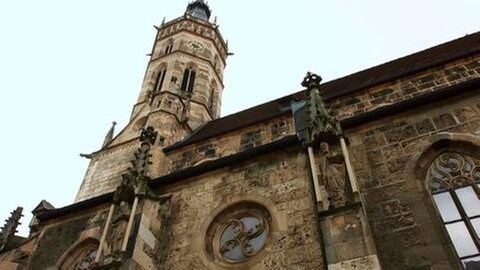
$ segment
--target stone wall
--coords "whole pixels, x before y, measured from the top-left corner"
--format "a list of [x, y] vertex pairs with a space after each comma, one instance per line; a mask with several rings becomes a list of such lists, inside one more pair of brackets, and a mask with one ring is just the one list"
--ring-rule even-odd
[[93, 222], [94, 213], [90, 216], [85, 216], [81, 218], [67, 220], [63, 222], [49, 227], [45, 229], [39, 239], [37, 248], [30, 260], [30, 267], [27, 269], [48, 269], [58, 264], [61, 257], [63, 255], [75, 245], [81, 237], [82, 233], [86, 230], [99, 226], [101, 222], [97, 223]]
[[476, 93], [459, 97], [442, 102], [432, 104], [395, 116], [386, 118], [364, 125], [353, 130], [347, 130], [347, 136], [351, 142], [350, 146], [353, 164], [363, 193], [367, 202], [368, 216], [373, 232], [381, 261], [385, 269], [409, 269], [414, 266], [434, 266], [444, 269], [456, 268], [455, 261], [448, 239], [442, 231], [441, 220], [436, 214], [427, 192], [416, 187], [423, 187], [423, 183], [416, 183], [418, 179], [413, 179], [411, 168], [415, 166], [414, 157], [419, 155], [424, 148], [429, 145], [434, 135], [439, 133], [480, 135], [480, 94]]
[[94, 155], [91, 160], [78, 194], [75, 200], [76, 202], [85, 200], [91, 198], [113, 191], [120, 182], [121, 180], [121, 176], [131, 164], [130, 162], [133, 158], [133, 154], [138, 147], [139, 143], [137, 140], [133, 140], [133, 141], [117, 146]]
[[206, 230], [218, 213], [230, 205], [243, 201], [254, 201], [267, 209], [272, 217], [272, 223], [270, 235], [265, 248], [250, 261], [246, 263], [238, 265], [239, 269], [283, 269], [291, 268], [312, 269], [321, 269], [322, 263], [322, 254], [313, 204], [305, 154], [298, 148], [294, 148], [259, 157], [253, 160], [235, 165], [190, 179], [169, 187], [164, 190], [173, 194], [171, 223], [168, 229], [168, 237], [165, 241], [169, 243], [165, 265], [165, 269], [218, 269], [219, 265], [211, 261], [205, 253]]
[[168, 173], [200, 164], [205, 161], [209, 161], [228, 156], [241, 152], [248, 149], [276, 141], [289, 135], [295, 134], [293, 120], [290, 115], [285, 115], [253, 126], [245, 127], [245, 128], [203, 141], [199, 143], [190, 145], [172, 152], [167, 155], [171, 163], [169, 169], [165, 172]]

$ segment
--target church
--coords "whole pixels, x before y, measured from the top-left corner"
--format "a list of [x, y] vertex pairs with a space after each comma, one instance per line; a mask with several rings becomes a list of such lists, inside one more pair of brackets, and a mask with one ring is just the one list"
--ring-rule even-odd
[[310, 72], [298, 80], [303, 90], [221, 118], [223, 74], [230, 51], [215, 21], [211, 20], [211, 8], [202, 0], [196, 0], [188, 4], [184, 15], [159, 25], [142, 85], [127, 125], [116, 135], [114, 122], [99, 151], [82, 155], [90, 162], [73, 204], [56, 209], [44, 199], [33, 211], [29, 237], [14, 235], [23, 211], [21, 207], [15, 209], [0, 230], [0, 269], [64, 270], [113, 269], [246, 269], [416, 270], [480, 269], [480, 31], [338, 79], [323, 83], [320, 75]]

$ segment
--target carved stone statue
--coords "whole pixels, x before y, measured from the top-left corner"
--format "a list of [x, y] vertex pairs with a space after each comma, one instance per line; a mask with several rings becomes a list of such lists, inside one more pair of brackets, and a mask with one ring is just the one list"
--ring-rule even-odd
[[328, 194], [328, 199], [330, 203], [330, 208], [335, 208], [345, 206], [349, 201], [346, 190], [347, 177], [343, 154], [331, 151], [329, 148], [329, 144], [323, 141], [320, 145], [320, 153], [322, 156], [321, 173], [323, 178], [325, 182], [326, 190]]

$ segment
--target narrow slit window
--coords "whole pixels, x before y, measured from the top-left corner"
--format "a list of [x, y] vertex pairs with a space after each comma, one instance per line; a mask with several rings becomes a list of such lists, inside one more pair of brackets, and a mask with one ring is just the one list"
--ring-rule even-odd
[[155, 92], [159, 92], [161, 89], [162, 88], [165, 77], [166, 71], [165, 69], [161, 70], [160, 70], [157, 77], [155, 85]]
[[209, 108], [211, 112], [213, 112], [215, 99], [215, 91], [213, 88], [210, 93], [209, 100]]

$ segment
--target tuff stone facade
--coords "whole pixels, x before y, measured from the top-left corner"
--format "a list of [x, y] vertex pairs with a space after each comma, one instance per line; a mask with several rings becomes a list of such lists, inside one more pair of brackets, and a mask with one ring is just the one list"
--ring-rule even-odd
[[[451, 152], [480, 161], [480, 33], [475, 34], [333, 81], [320, 84], [321, 77], [310, 74], [308, 89], [219, 119], [223, 74], [229, 50], [214, 23], [209, 23], [210, 10], [202, 0], [190, 3], [184, 16], [159, 26], [143, 84], [129, 124], [97, 152], [87, 155], [91, 162], [74, 204], [56, 209], [44, 201], [35, 209], [31, 235], [27, 239], [13, 238], [0, 253], [0, 269], [339, 269], [446, 269], [468, 269], [460, 261], [475, 260], [478, 254], [460, 258], [445, 226], [426, 179], [430, 167], [440, 155]], [[196, 73], [193, 91], [182, 90], [183, 76], [191, 67]], [[468, 165], [469, 181], [480, 182], [480, 166]], [[305, 130], [312, 133], [311, 142], [301, 141]], [[163, 74], [163, 84], [159, 88], [158, 75]], [[305, 119], [318, 124], [313, 129]], [[339, 130], [327, 130], [338, 123]]]

